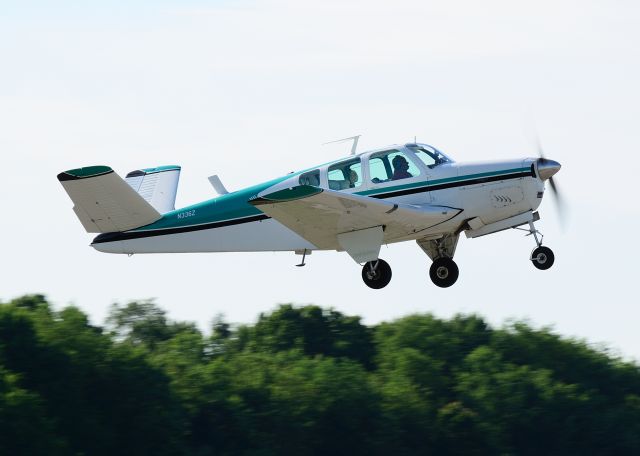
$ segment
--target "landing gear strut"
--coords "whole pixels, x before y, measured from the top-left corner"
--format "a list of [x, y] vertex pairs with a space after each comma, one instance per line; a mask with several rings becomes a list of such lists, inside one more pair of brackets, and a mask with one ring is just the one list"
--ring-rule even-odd
[[[535, 228], [533, 221], [529, 222], [529, 235], [533, 235], [537, 245], [537, 247], [532, 251], [530, 259], [535, 268], [541, 270], [545, 270], [550, 268], [554, 263], [554, 256], [553, 252], [550, 248], [542, 246], [542, 240], [544, 236]], [[540, 235], [540, 238], [537, 236]]]
[[388, 263], [381, 259], [374, 261], [368, 262], [363, 266], [362, 275], [363, 280], [366, 285], [373, 289], [380, 289], [385, 287], [390, 282], [392, 275], [391, 269]]

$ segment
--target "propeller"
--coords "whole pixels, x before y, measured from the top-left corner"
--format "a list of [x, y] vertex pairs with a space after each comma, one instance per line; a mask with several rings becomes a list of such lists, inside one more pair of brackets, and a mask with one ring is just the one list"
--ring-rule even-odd
[[564, 228], [566, 224], [566, 217], [568, 212], [567, 205], [559, 190], [556, 182], [553, 177], [560, 169], [561, 165], [557, 161], [551, 160], [546, 158], [539, 137], [536, 132], [535, 138], [537, 151], [539, 156], [537, 163], [538, 174], [542, 180], [548, 180], [555, 204], [556, 209], [558, 213], [561, 226]]

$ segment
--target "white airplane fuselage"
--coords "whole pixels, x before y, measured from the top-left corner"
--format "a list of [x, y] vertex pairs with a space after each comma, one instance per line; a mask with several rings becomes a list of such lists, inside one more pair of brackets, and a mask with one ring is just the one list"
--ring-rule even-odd
[[[371, 196], [395, 203], [419, 207], [428, 205], [459, 210], [456, 215], [441, 223], [401, 237], [383, 238], [386, 244], [423, 238], [435, 239], [449, 233], [458, 233], [466, 229], [486, 226], [524, 214], [532, 214], [541, 203], [545, 184], [536, 171], [536, 159], [531, 158], [503, 161], [492, 161], [461, 163], [451, 162], [432, 168], [421, 166], [421, 175], [400, 181], [375, 184], [368, 179], [367, 160], [370, 154], [364, 153], [363, 158], [363, 182], [358, 188], [342, 190], [345, 192]], [[255, 251], [311, 251], [319, 248], [287, 227], [247, 203], [260, 194], [298, 185], [300, 173], [225, 195], [197, 204], [163, 214], [162, 219], [151, 225], [124, 232], [99, 235], [91, 245], [102, 252], [122, 254]], [[326, 186], [327, 165], [318, 168], [322, 177], [319, 187]]]

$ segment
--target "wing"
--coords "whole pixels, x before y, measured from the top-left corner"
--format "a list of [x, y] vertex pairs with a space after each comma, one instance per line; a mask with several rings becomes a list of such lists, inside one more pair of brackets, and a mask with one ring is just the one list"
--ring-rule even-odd
[[426, 205], [422, 206], [404, 205], [369, 197], [303, 185], [271, 193], [261, 194], [248, 202], [278, 221], [321, 249], [345, 250], [358, 262], [376, 260], [381, 245], [419, 232], [450, 219], [459, 214], [462, 210], [446, 207]]

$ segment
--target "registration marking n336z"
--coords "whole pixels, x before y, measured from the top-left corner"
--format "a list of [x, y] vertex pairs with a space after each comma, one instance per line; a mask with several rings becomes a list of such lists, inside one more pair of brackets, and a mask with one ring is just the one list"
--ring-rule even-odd
[[180, 219], [191, 217], [195, 216], [196, 212], [195, 210], [190, 210], [188, 211], [182, 212], [177, 214], [177, 218]]

